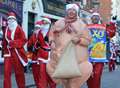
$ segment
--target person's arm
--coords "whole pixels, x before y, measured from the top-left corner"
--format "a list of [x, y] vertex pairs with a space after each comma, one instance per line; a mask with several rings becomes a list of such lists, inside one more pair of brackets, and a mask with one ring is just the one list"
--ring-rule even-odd
[[3, 56], [5, 57], [9, 57], [10, 55], [10, 53], [7, 46], [8, 44], [8, 43], [5, 37], [5, 33], [6, 29], [5, 30], [3, 33], [3, 40], [2, 44], [3, 48]]
[[84, 31], [83, 36], [81, 36], [79, 44], [83, 46], [87, 46], [91, 43], [92, 37], [91, 38], [90, 33], [88, 29], [85, 29], [85, 33]]
[[56, 35], [63, 30], [65, 25], [64, 20], [65, 19], [61, 19], [56, 22], [55, 23], [51, 28], [49, 34], [49, 41], [50, 43], [54, 42]]
[[80, 29], [77, 33], [75, 37], [72, 39], [73, 43], [78, 44], [82, 46], [88, 46], [91, 42], [92, 36], [90, 35], [90, 31], [88, 29], [85, 24], [81, 23], [81, 25]]
[[50, 45], [54, 42], [54, 38], [55, 34], [54, 36], [55, 29], [56, 28], [52, 27], [49, 32], [49, 41]]

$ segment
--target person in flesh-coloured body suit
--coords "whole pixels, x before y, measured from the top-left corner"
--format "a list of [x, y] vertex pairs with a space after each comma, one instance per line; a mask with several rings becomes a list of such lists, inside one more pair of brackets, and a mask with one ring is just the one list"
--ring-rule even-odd
[[16, 17], [14, 13], [12, 12], [10, 12], [7, 20], [8, 25], [5, 30], [4, 33], [3, 43], [4, 57], [5, 58], [4, 61], [4, 88], [11, 88], [11, 81], [12, 67], [14, 68], [16, 80], [18, 87], [19, 88], [25, 88], [25, 83], [24, 70], [24, 66], [26, 66], [28, 61], [27, 62], [27, 57], [25, 53], [25, 51], [23, 47], [27, 40], [26, 40], [24, 31], [23, 30], [18, 24], [16, 20]]
[[[56, 84], [54, 82], [47, 73], [46, 70], [46, 64], [48, 63], [49, 59], [49, 49], [50, 51], [49, 47], [50, 49], [49, 45], [44, 39], [48, 32], [47, 30], [49, 30], [49, 29], [48, 25], [47, 27], [45, 26], [50, 24], [50, 22], [48, 22], [47, 18], [44, 18], [45, 21], [41, 20], [43, 21], [37, 21], [35, 25], [35, 29], [34, 32], [28, 41], [28, 50], [29, 52], [33, 52], [32, 58], [32, 62], [36, 62], [32, 64], [32, 69], [33, 75], [37, 88], [48, 88], [48, 84], [50, 88], [56, 88]], [[34, 48], [34, 50], [30, 50], [32, 49]]]
[[[56, 82], [57, 83], [62, 83], [64, 87], [65, 88], [80, 88], [82, 84], [86, 82], [86, 80], [90, 77], [92, 70], [92, 66], [90, 62], [88, 60], [89, 55], [88, 54], [88, 45], [90, 44], [91, 40], [91, 36], [89, 34], [89, 30], [87, 28], [85, 23], [80, 19], [78, 15], [79, 9], [79, 7], [75, 4], [68, 4], [66, 7], [66, 14], [65, 18], [63, 18], [59, 20], [55, 23], [50, 31], [49, 35], [49, 39], [51, 46], [52, 50], [51, 51], [51, 56], [50, 61], [47, 65], [47, 70], [48, 72], [51, 76]], [[53, 76], [54, 73], [59, 62], [60, 58], [62, 55], [63, 51], [69, 44], [69, 42], [73, 42], [72, 43], [75, 47], [75, 52], [77, 57], [76, 60], [78, 65], [78, 69], [81, 71], [81, 75], [77, 77], [72, 77], [72, 76], [68, 78], [61, 78], [55, 79]], [[66, 73], [65, 75], [67, 75]], [[73, 68], [74, 70], [74, 67]]]

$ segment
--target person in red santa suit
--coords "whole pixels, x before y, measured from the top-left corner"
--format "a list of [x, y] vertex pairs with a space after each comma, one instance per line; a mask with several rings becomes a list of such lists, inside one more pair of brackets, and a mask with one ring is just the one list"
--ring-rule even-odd
[[48, 26], [46, 27], [43, 26], [51, 24], [49, 23], [51, 22], [44, 20], [46, 19], [48, 18], [46, 18], [41, 21], [38, 21], [36, 22], [34, 31], [32, 35], [28, 41], [28, 50], [29, 52], [33, 52], [32, 59], [33, 64], [32, 65], [32, 69], [34, 78], [37, 88], [48, 88], [48, 85], [51, 88], [56, 88], [56, 84], [54, 82], [50, 77], [46, 71], [46, 65], [49, 61], [50, 60], [49, 55], [50, 49], [49, 44], [44, 40], [46, 39], [44, 39], [48, 31], [49, 26], [48, 28]]
[[24, 70], [24, 66], [26, 66], [28, 61], [27, 60], [27, 59], [24, 48], [23, 47], [26, 42], [26, 40], [25, 35], [23, 30], [20, 26], [19, 24], [18, 26], [17, 20], [15, 14], [16, 13], [11, 12], [7, 15], [9, 15], [7, 19], [8, 26], [6, 27], [4, 36], [3, 41], [4, 57], [5, 58], [4, 61], [4, 88], [11, 88], [11, 79], [12, 67], [14, 68], [16, 80], [18, 87], [19, 88], [25, 88], [25, 81]]
[[111, 54], [109, 64], [109, 72], [111, 72], [115, 70], [116, 63], [117, 53], [116, 55], [117, 48], [116, 50], [117, 47], [113, 39], [111, 39], [110, 44], [110, 52]]
[[41, 20], [43, 23], [43, 25], [41, 25], [41, 29], [43, 29], [41, 31], [46, 42], [47, 41], [48, 42], [49, 41], [48, 38], [49, 31], [51, 24], [50, 18], [46, 16], [41, 19]]
[[111, 48], [108, 48], [109, 56], [108, 55], [109, 61], [109, 70], [110, 72], [114, 70], [115, 70], [115, 68], [116, 62], [115, 64], [116, 57], [117, 57], [115, 48], [113, 48], [115, 45], [115, 43], [113, 43], [112, 38], [115, 36], [117, 27], [116, 26], [116, 22], [117, 16], [113, 16], [110, 22], [106, 25], [107, 33], [108, 37], [107, 35], [108, 42], [108, 46]]
[[117, 16], [113, 16], [111, 20], [106, 26], [107, 34], [109, 38], [111, 38], [115, 36], [116, 30], [117, 29], [116, 26], [116, 22]]
[[[94, 47], [90, 49], [92, 50], [91, 51], [89, 57], [90, 55], [90, 59], [89, 59], [93, 66], [93, 72], [91, 76], [88, 80], [87, 82], [88, 88], [102, 88], [100, 87], [101, 85], [101, 78], [103, 70], [104, 65], [105, 64], [103, 63], [108, 61], [106, 57], [106, 48], [104, 48], [104, 46], [106, 47], [106, 26], [102, 23], [100, 23], [101, 17], [99, 13], [95, 12], [92, 14], [92, 15], [91, 19], [92, 23], [88, 25], [88, 27], [91, 33], [92, 37], [92, 42], [90, 46]], [[95, 50], [95, 46], [99, 46], [96, 48]]]

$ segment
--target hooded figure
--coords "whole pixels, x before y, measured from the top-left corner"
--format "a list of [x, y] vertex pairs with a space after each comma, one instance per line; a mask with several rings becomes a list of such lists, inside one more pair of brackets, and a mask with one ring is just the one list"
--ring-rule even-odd
[[90, 44], [91, 40], [91, 36], [89, 35], [89, 31], [84, 23], [78, 16], [79, 9], [78, 5], [74, 4], [70, 4], [66, 5], [66, 14], [65, 18], [63, 18], [59, 20], [54, 24], [52, 29], [50, 31], [49, 35], [49, 39], [51, 46], [51, 55], [49, 63], [47, 65], [47, 70], [48, 72], [51, 76], [56, 82], [57, 83], [62, 82], [64, 88], [80, 88], [85, 81], [89, 78], [92, 71], [92, 67], [91, 63], [88, 62], [88, 45]]
[[24, 70], [23, 66], [26, 66], [28, 61], [27, 60], [27, 59], [24, 48], [23, 47], [26, 42], [26, 39], [25, 34], [23, 30], [18, 24], [16, 20], [16, 18], [15, 13], [11, 12], [10, 12], [7, 20], [8, 24], [7, 29], [6, 27], [5, 32], [3, 40], [4, 57], [5, 58], [4, 65], [4, 88], [11, 88], [11, 77], [12, 67], [14, 68], [16, 79], [18, 87], [19, 88], [25, 88], [25, 83]]

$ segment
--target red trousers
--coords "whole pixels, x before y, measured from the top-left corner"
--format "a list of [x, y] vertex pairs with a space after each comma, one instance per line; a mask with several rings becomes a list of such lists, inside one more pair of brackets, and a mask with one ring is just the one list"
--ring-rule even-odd
[[16, 80], [18, 88], [25, 88], [25, 82], [24, 69], [21, 63], [16, 55], [17, 54], [13, 54], [13, 56], [8, 58], [5, 58], [4, 63], [4, 88], [12, 88], [11, 85], [11, 80], [12, 66], [14, 68]]
[[109, 62], [109, 69], [110, 73], [111, 71], [115, 70], [115, 60], [112, 60], [112, 58]]
[[93, 73], [90, 78], [89, 78], [87, 82], [88, 88], [100, 88], [101, 82], [101, 77], [104, 65], [104, 63], [98, 62], [96, 63], [94, 63], [93, 66]]
[[36, 84], [37, 88], [48, 88], [49, 85], [49, 88], [56, 88], [56, 84], [54, 82], [50, 77], [46, 71], [46, 64], [44, 63], [42, 64], [37, 65], [39, 64], [33, 64], [32, 67], [33, 76]]

